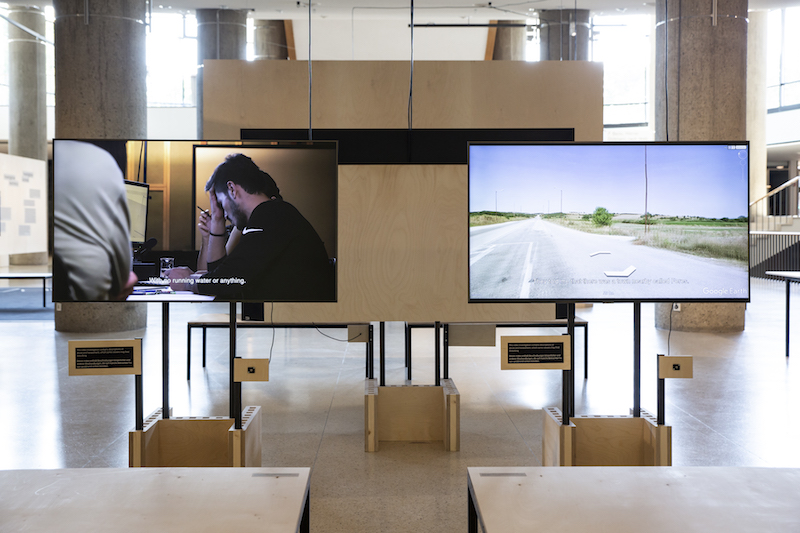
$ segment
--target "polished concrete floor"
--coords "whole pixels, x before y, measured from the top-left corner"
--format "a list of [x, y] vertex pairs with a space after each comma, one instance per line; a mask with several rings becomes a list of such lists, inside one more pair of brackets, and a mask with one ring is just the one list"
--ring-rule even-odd
[[[561, 405], [561, 371], [500, 371], [498, 348], [451, 348], [450, 373], [461, 394], [461, 452], [444, 452], [440, 443], [382, 443], [378, 453], [364, 453], [364, 345], [344, 342], [345, 330], [275, 330], [250, 329], [238, 332], [239, 355], [271, 358], [270, 382], [243, 384], [243, 404], [263, 406], [263, 466], [312, 466], [311, 519], [313, 532], [466, 531], [467, 466], [541, 465], [542, 407]], [[654, 328], [653, 305], [642, 305], [642, 407], [655, 413], [655, 359], [657, 353], [678, 354], [694, 355], [694, 379], [667, 381], [666, 422], [673, 426], [673, 465], [800, 467], [800, 369], [800, 320], [795, 320], [795, 351], [788, 360], [785, 356], [783, 283], [753, 279], [751, 303], [747, 306], [745, 331], [736, 333], [670, 333]], [[0, 317], [0, 469], [127, 466], [128, 432], [134, 424], [134, 384], [131, 376], [75, 377], [67, 376], [67, 341], [71, 339], [144, 337], [145, 413], [161, 406], [161, 306], [150, 303], [146, 330], [109, 335], [66, 334], [55, 332], [53, 322], [14, 321], [12, 316]], [[584, 381], [582, 357], [577, 357], [576, 410], [578, 414], [627, 414], [633, 402], [632, 304], [607, 304], [578, 309], [578, 315], [590, 321], [589, 379]], [[209, 331], [208, 366], [201, 368], [200, 332], [194, 333], [192, 379], [186, 380], [186, 322], [205, 312], [227, 312], [226, 304], [171, 304], [170, 309], [170, 402], [175, 416], [228, 415], [228, 332]], [[433, 331], [414, 330], [414, 384], [433, 383]], [[387, 384], [404, 383], [402, 324], [387, 324]], [[583, 354], [583, 335], [576, 334], [576, 354]], [[793, 299], [800, 314], [800, 292]]]

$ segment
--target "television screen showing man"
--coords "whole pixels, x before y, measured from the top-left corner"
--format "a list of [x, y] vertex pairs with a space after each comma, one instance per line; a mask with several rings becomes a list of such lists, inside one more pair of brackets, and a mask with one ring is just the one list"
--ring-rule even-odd
[[185, 267], [174, 268], [168, 273], [174, 290], [190, 290], [229, 301], [336, 301], [334, 263], [329, 257], [323, 242], [315, 229], [297, 208], [283, 198], [274, 179], [255, 164], [251, 158], [241, 153], [230, 154], [216, 168], [206, 184], [210, 208], [200, 213], [198, 224], [201, 240], [197, 273]]

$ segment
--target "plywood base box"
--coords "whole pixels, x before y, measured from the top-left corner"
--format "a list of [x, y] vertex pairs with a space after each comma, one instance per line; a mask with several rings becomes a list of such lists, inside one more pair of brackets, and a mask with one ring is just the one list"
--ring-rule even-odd
[[569, 426], [563, 425], [562, 413], [558, 408], [545, 408], [544, 419], [543, 456], [543, 466], [671, 466], [671, 426], [658, 425], [655, 417], [642, 409], [640, 417], [626, 416], [605, 416], [583, 415], [571, 417]]
[[365, 386], [365, 451], [370, 452], [378, 451], [380, 441], [411, 441], [422, 442], [441, 441], [447, 451], [458, 451], [460, 447], [460, 397], [452, 379], [443, 379], [440, 386], [378, 386], [377, 381], [368, 379]]
[[183, 417], [163, 419], [161, 409], [154, 411], [145, 421], [143, 430], [134, 430], [129, 433], [129, 467], [261, 467], [261, 408], [257, 406], [246, 406], [242, 412], [242, 429], [234, 429], [234, 419], [226, 417]]

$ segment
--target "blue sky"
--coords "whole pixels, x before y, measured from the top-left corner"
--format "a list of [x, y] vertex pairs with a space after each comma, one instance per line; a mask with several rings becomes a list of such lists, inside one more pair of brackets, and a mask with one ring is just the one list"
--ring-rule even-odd
[[498, 210], [532, 213], [559, 212], [562, 204], [565, 212], [591, 213], [597, 207], [604, 207], [615, 213], [645, 213], [645, 166], [647, 170], [647, 211], [653, 214], [677, 216], [700, 216], [714, 218], [748, 216], [748, 175], [746, 150], [731, 149], [725, 145], [699, 145], [653, 144], [647, 145], [597, 144], [593, 145], [471, 145], [470, 150], [470, 211], [495, 210], [495, 203]]

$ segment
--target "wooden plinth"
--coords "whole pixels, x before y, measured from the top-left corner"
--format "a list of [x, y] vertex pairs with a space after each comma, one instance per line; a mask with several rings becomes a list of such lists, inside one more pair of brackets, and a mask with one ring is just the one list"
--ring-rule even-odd
[[626, 416], [601, 416], [583, 415], [571, 417], [569, 426], [563, 425], [562, 413], [558, 408], [545, 408], [543, 446], [543, 466], [671, 466], [671, 426], [658, 425], [655, 418], [643, 409], [640, 417]]
[[458, 451], [460, 447], [460, 397], [457, 389], [451, 379], [441, 380], [441, 386], [377, 386], [377, 380], [366, 380], [365, 391], [365, 451], [372, 452], [378, 451], [380, 441], [403, 441], [430, 442], [441, 441], [447, 451]]
[[129, 467], [261, 467], [261, 408], [257, 406], [248, 406], [243, 409], [242, 422], [242, 429], [234, 429], [234, 419], [226, 417], [183, 417], [163, 419], [161, 409], [156, 410], [145, 420], [144, 429], [140, 431], [136, 430], [129, 433]]

